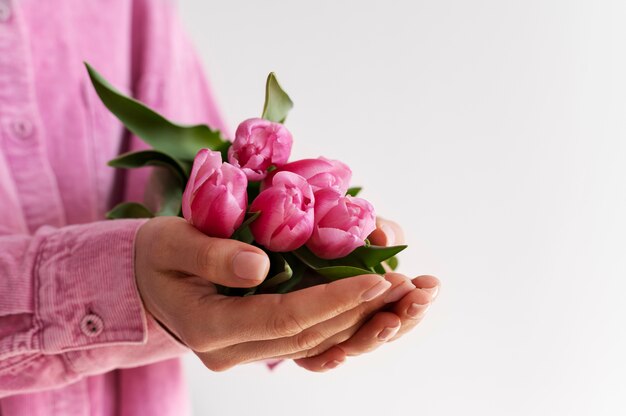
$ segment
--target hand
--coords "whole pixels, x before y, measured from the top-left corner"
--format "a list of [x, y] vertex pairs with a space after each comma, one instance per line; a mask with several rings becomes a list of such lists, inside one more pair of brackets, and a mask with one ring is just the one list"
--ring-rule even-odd
[[269, 260], [262, 250], [238, 241], [208, 237], [178, 217], [159, 217], [148, 221], [139, 229], [135, 246], [135, 271], [138, 288], [147, 311], [176, 337], [194, 351], [208, 368], [215, 371], [221, 371], [241, 363], [289, 355], [295, 358], [311, 356], [311, 350], [332, 339], [343, 342], [352, 336], [365, 318], [388, 303], [396, 301], [415, 289], [413, 285], [393, 274], [388, 276], [364, 275], [312, 287], [284, 295], [267, 294], [244, 297], [227, 297], [217, 293], [216, 284], [232, 287], [252, 287], [261, 283], [269, 270]]
[[[338, 366], [345, 361], [347, 356], [356, 356], [374, 350], [387, 342], [395, 340], [413, 329], [423, 318], [432, 302], [437, 296], [440, 284], [436, 277], [424, 275], [414, 278], [411, 282], [415, 288], [397, 301], [387, 305], [386, 311], [376, 312], [368, 321], [364, 320], [348, 331], [352, 334], [347, 338], [339, 337], [328, 340], [310, 351], [311, 355], [305, 358], [294, 360], [298, 365], [311, 371], [325, 371]], [[386, 246], [404, 243], [404, 235], [400, 226], [393, 222], [379, 218], [377, 222], [377, 229], [368, 237], [373, 244]], [[386, 278], [402, 279], [407, 277], [396, 273], [387, 273]]]

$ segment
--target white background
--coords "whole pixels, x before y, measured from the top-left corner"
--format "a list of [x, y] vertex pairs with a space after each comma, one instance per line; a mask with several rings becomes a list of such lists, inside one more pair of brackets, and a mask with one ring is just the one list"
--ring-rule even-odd
[[309, 373], [288, 362], [272, 374], [256, 363], [221, 373], [209, 373], [192, 355], [186, 358], [195, 413], [199, 415], [601, 415], [626, 415], [626, 55], [626, 4], [622, 1], [579, 0], [295, 1], [216, 1], [180, 0], [182, 18], [199, 48], [229, 124], [260, 114], [265, 76], [273, 69], [297, 105], [286, 122], [296, 140], [294, 157], [315, 157], [321, 154], [347, 162], [354, 170], [354, 182], [365, 186], [364, 196], [374, 203], [379, 213], [403, 224], [411, 247], [400, 259], [405, 274], [437, 274], [443, 282], [442, 294], [423, 323], [412, 334], [369, 355], [351, 359], [343, 367], [326, 374]]

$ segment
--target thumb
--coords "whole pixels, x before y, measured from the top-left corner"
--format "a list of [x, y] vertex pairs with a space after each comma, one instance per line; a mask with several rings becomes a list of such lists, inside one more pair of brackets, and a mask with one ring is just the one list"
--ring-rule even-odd
[[201, 277], [213, 283], [231, 287], [252, 287], [261, 283], [269, 271], [270, 263], [268, 256], [259, 248], [236, 240], [208, 237], [189, 224], [181, 221], [179, 226], [179, 230], [171, 235], [171, 244], [174, 249], [170, 258], [170, 264], [173, 269]]

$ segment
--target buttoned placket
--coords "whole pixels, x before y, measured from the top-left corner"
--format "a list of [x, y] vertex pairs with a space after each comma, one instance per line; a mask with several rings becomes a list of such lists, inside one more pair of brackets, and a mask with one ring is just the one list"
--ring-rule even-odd
[[9, 0], [0, 0], [0, 144], [17, 190], [24, 218], [31, 233], [43, 225], [64, 226], [65, 218], [55, 178], [46, 155], [44, 138], [45, 133], [42, 129], [37, 104], [35, 99], [33, 71], [26, 30], [19, 14], [19, 3]]
[[[45, 132], [43, 131], [35, 96], [33, 71], [26, 29], [19, 12], [18, 3], [10, 0], [0, 0], [0, 145], [17, 191], [24, 219], [32, 233], [43, 225], [63, 226], [66, 221], [56, 181], [45, 151]], [[87, 385], [81, 381], [49, 395], [49, 415], [87, 415], [89, 399]]]

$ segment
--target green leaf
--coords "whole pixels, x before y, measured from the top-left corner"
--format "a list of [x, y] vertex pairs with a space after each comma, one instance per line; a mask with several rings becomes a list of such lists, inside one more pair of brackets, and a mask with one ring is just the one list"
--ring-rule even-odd
[[344, 278], [356, 276], [366, 274], [371, 274], [374, 272], [372, 270], [368, 270], [361, 268], [349, 266], [331, 266], [315, 269], [316, 272], [331, 280], [338, 280]]
[[380, 263], [373, 267], [374, 272], [381, 275], [386, 273], [386, 270], [382, 264], [383, 263]]
[[387, 265], [393, 270], [395, 271], [397, 268], [399, 264], [398, 258], [394, 256], [386, 260]]
[[132, 132], [154, 148], [167, 154], [174, 158], [186, 161], [192, 161], [199, 150], [205, 148], [222, 151], [227, 144], [222, 138], [219, 131], [211, 129], [205, 125], [184, 126], [173, 123], [135, 99], [126, 96], [120, 92], [107, 81], [93, 68], [89, 64], [85, 63], [89, 75], [98, 95], [106, 107]]
[[307, 248], [303, 246], [292, 253], [307, 266], [313, 270], [329, 279], [333, 280], [365, 274], [369, 274], [373, 273], [384, 274], [385, 270], [380, 263], [394, 256], [408, 246], [397, 246], [389, 247], [373, 246], [369, 245], [360, 247], [356, 249], [351, 253], [343, 258], [328, 260], [319, 258]]
[[261, 212], [260, 211], [256, 212], [247, 212], [244, 220], [241, 225], [235, 232], [236, 233], [240, 230], [246, 227], [247, 227], [255, 220], [260, 216]]
[[293, 272], [287, 263], [285, 263], [285, 270], [282, 272], [276, 274], [270, 278], [265, 280], [261, 286], [263, 289], [268, 288], [274, 287], [288, 280], [292, 277]]
[[153, 170], [148, 182], [145, 194], [145, 201], [146, 205], [156, 212], [156, 216], [179, 216], [182, 202], [182, 195], [184, 186], [177, 174], [174, 174], [171, 169], [158, 167]]
[[346, 195], [353, 196], [351, 197], [356, 197], [360, 192], [362, 189], [362, 187], [352, 187], [347, 190]]
[[307, 266], [319, 273], [327, 277], [334, 278], [346, 277], [348, 275], [353, 276], [361, 274], [368, 274], [372, 272], [364, 267], [362, 267], [352, 259], [345, 257], [341, 259], [328, 260], [319, 258], [306, 247], [304, 246], [292, 252], [295, 256]]
[[268, 252], [267, 253], [270, 258], [270, 268], [269, 275], [273, 277], [268, 278], [259, 286], [259, 290], [264, 290], [275, 287], [289, 280], [293, 275], [293, 271], [284, 257], [280, 253]]
[[232, 144], [230, 141], [226, 140], [227, 141], [224, 141], [222, 145], [218, 146], [214, 149], [211, 150], [218, 151], [221, 153], [222, 159], [224, 161], [228, 161], [228, 151]]
[[408, 247], [405, 245], [391, 246], [387, 247], [370, 245], [371, 246], [363, 246], [356, 249], [344, 259], [348, 258], [356, 260], [360, 262], [367, 267], [374, 267], [380, 263], [392, 257]]
[[133, 202], [127, 202], [118, 205], [106, 214], [107, 219], [135, 218], [151, 218], [155, 215], [146, 207], [142, 204]]
[[262, 212], [255, 212], [253, 213], [247, 213], [245, 218], [242, 224], [235, 230], [233, 234], [230, 238], [236, 240], [244, 242], [250, 244], [254, 239], [250, 230], [249, 226]]
[[292, 270], [292, 275], [290, 279], [278, 285], [276, 289], [275, 288], [275, 293], [283, 294], [290, 292], [296, 288], [302, 281], [306, 271], [308, 270], [306, 266], [296, 257], [289, 253], [281, 253], [290, 266]]
[[162, 152], [155, 150], [146, 150], [144, 151], [131, 152], [123, 154], [108, 162], [108, 166], [119, 168], [138, 168], [148, 166], [156, 166], [168, 168], [178, 177], [183, 185], [186, 184], [189, 168], [184, 166], [181, 162], [170, 156]]
[[406, 248], [406, 245], [385, 247], [371, 245], [359, 247], [346, 256], [342, 258], [328, 260], [319, 258], [306, 247], [304, 246], [293, 252], [300, 260], [316, 271], [323, 268], [341, 266], [349, 266], [364, 269], [374, 268], [383, 261], [394, 256]]
[[249, 229], [250, 228], [245, 228], [238, 233], [233, 235], [231, 238], [232, 239], [243, 242], [247, 244], [251, 244], [254, 240], [254, 237]]
[[293, 107], [293, 102], [287, 94], [281, 87], [276, 78], [275, 74], [273, 72], [268, 75], [266, 86], [265, 101], [262, 114], [262, 118], [273, 122], [284, 123], [288, 113]]
[[304, 273], [298, 273], [300, 274], [295, 274], [288, 280], [281, 284], [277, 287], [275, 292], [278, 294], [284, 294], [293, 291], [294, 289], [302, 280]]
[[332, 265], [329, 260], [322, 259], [318, 257], [313, 253], [304, 245], [291, 253], [295, 256], [307, 266], [315, 270], [324, 267], [328, 267]]
[[236, 295], [231, 292], [235, 289], [234, 288], [230, 288], [222, 285], [216, 284], [215, 284], [218, 294], [226, 296], [234, 296]]
[[260, 193], [261, 182], [257, 181], [250, 181], [248, 182], [247, 191], [248, 199], [249, 203], [252, 203]]
[[182, 198], [183, 190], [179, 187], [172, 186], [168, 186], [163, 190], [162, 197], [161, 206], [157, 215], [160, 216], [179, 216], [181, 210], [182, 202]]

